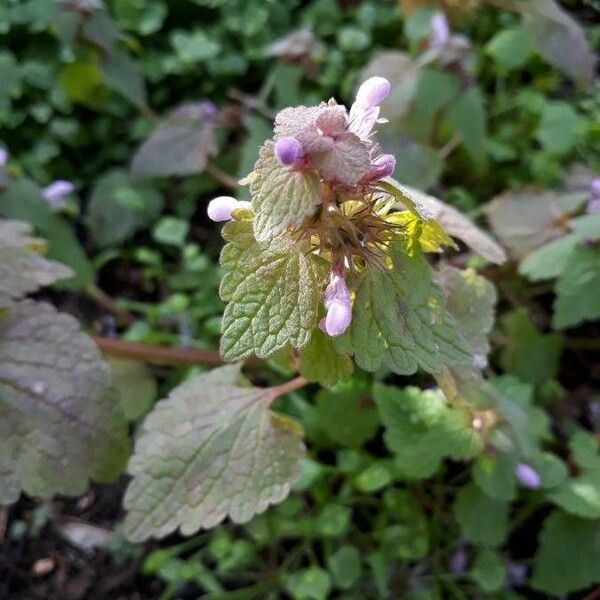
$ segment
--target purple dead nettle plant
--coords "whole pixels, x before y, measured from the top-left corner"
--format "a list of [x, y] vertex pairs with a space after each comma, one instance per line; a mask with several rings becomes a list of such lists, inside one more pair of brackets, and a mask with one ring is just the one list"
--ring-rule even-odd
[[[367, 263], [376, 264], [384, 259], [379, 252], [386, 244], [392, 224], [381, 218], [381, 200], [375, 193], [377, 183], [393, 173], [396, 161], [393, 155], [382, 153], [373, 138], [375, 124], [387, 122], [380, 115], [380, 105], [390, 91], [390, 83], [383, 77], [371, 77], [360, 86], [350, 111], [332, 100], [317, 107], [297, 107], [284, 109], [276, 116], [273, 152], [278, 162], [291, 168], [291, 172], [314, 174], [318, 184], [314, 189], [314, 203], [318, 208], [314, 215], [292, 229], [297, 238], [319, 239], [319, 253], [328, 257], [330, 264], [328, 281], [323, 293], [323, 303], [327, 313], [318, 325], [328, 336], [335, 337], [345, 332], [352, 320], [352, 297], [346, 283], [346, 274], [354, 268], [357, 258]], [[224, 195], [211, 201], [208, 207], [208, 216], [215, 221], [231, 220], [233, 209], [247, 207], [248, 203]], [[340, 206], [337, 197], [346, 202], [354, 200], [356, 204], [349, 210]], [[252, 183], [252, 175], [243, 183]]]

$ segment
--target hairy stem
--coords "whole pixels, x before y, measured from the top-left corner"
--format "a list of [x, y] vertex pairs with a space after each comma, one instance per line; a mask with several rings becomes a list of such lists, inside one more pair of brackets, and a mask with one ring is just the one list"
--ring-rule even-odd
[[217, 351], [186, 348], [166, 347], [147, 344], [129, 342], [117, 339], [93, 336], [94, 341], [102, 353], [122, 358], [135, 359], [155, 364], [182, 365], [191, 365], [196, 364], [217, 366], [222, 365], [223, 361]]
[[296, 390], [301, 388], [305, 386], [309, 383], [304, 377], [300, 376], [289, 381], [277, 386], [270, 388], [269, 391], [273, 400], [279, 397]]

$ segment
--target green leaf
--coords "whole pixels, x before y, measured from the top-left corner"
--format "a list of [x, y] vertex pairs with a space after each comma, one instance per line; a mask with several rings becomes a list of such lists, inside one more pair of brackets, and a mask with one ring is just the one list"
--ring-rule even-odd
[[188, 234], [190, 225], [187, 220], [169, 216], [161, 218], [153, 229], [152, 234], [154, 240], [160, 243], [177, 247], [183, 247]]
[[509, 504], [491, 497], [483, 493], [478, 487], [471, 483], [462, 488], [458, 494], [454, 507], [455, 515], [461, 530], [461, 535], [471, 543], [489, 546], [497, 546], [503, 544], [508, 532], [508, 522]]
[[311, 567], [306, 569], [298, 571], [289, 576], [285, 583], [285, 588], [294, 600], [327, 600], [331, 586], [331, 580], [329, 574], [319, 567]]
[[[446, 204], [434, 197], [413, 188], [402, 186], [403, 191], [410, 192], [410, 196], [418, 208], [417, 212], [424, 214], [423, 218], [427, 218], [435, 222], [450, 236], [461, 240], [475, 252], [491, 262], [502, 265], [506, 260], [506, 255], [502, 247], [486, 233], [475, 225], [472, 221], [451, 205]], [[403, 203], [403, 199], [398, 199]]]
[[56, 494], [79, 495], [85, 491], [90, 478], [102, 482], [111, 481], [121, 473], [129, 452], [129, 444], [126, 423], [113, 390], [109, 368], [102, 360], [92, 340], [80, 332], [78, 322], [69, 315], [59, 313], [50, 305], [26, 300], [14, 306], [0, 320], [0, 468], [0, 504], [10, 504], [17, 500], [22, 490], [31, 495], [48, 498]]
[[238, 360], [254, 354], [261, 358], [267, 357], [286, 347], [301, 348], [307, 344], [317, 323], [321, 292], [318, 274], [319, 266], [318, 259], [306, 251], [304, 245], [282, 237], [267, 243], [257, 244], [252, 237], [250, 220], [229, 222], [222, 232], [227, 239], [236, 239], [224, 247], [221, 257], [221, 263], [226, 272], [220, 288], [221, 298], [229, 302], [224, 313], [222, 323], [221, 352], [225, 359], [231, 361]]
[[120, 403], [127, 420], [134, 421], [147, 412], [156, 398], [157, 390], [157, 384], [146, 363], [133, 360], [117, 358], [111, 358], [107, 360], [112, 370], [114, 384], [120, 395]]
[[534, 49], [532, 38], [519, 26], [508, 28], [504, 29], [495, 34], [485, 47], [486, 52], [493, 57], [497, 64], [502, 68], [508, 71], [522, 67], [528, 60]]
[[465, 342], [458, 336], [451, 317], [444, 308], [443, 294], [432, 278], [432, 270], [422, 255], [417, 250], [412, 257], [396, 247], [392, 252], [393, 266], [392, 270], [369, 269], [362, 274], [356, 287], [356, 296], [353, 307], [353, 320], [347, 332], [335, 340], [336, 349], [342, 354], [353, 354], [358, 365], [368, 371], [376, 370], [382, 365], [396, 373], [405, 375], [414, 373], [419, 367], [429, 372], [439, 372], [445, 365], [460, 364], [471, 364], [472, 358]]
[[587, 519], [600, 519], [600, 470], [596, 470], [583, 473], [575, 477], [570, 478], [566, 481], [550, 496], [550, 500], [567, 512], [574, 515]]
[[31, 237], [31, 225], [18, 221], [0, 220], [0, 310], [9, 306], [16, 300], [36, 291], [41, 287], [50, 285], [59, 280], [70, 276], [73, 272], [68, 268], [56, 262], [47, 260], [40, 255], [39, 251], [45, 250], [45, 243], [41, 240], [37, 240]]
[[0, 77], [2, 84], [0, 87], [0, 121], [2, 121], [4, 116], [8, 113], [11, 107], [11, 98], [20, 91], [21, 83], [21, 72], [18, 64], [13, 54], [7, 51], [2, 51], [0, 54]]
[[448, 108], [447, 119], [454, 131], [461, 139], [472, 160], [478, 165], [484, 166], [486, 162], [486, 115], [483, 95], [478, 87], [471, 87], [460, 95]]
[[98, 179], [95, 183], [87, 205], [87, 219], [95, 241], [98, 246], [103, 247], [120, 244], [128, 239], [139, 230], [150, 225], [161, 212], [163, 203], [161, 195], [148, 185], [134, 185], [126, 173], [120, 170], [112, 170]]
[[288, 227], [302, 223], [306, 218], [314, 214], [318, 204], [319, 194], [319, 179], [316, 173], [307, 171], [298, 171], [289, 166], [283, 165], [277, 160], [274, 154], [274, 144], [269, 140], [262, 147], [253, 171], [249, 178], [253, 209], [255, 213], [254, 226], [254, 235], [259, 242], [268, 240], [276, 236]]
[[390, 517], [390, 521], [382, 532], [378, 534], [380, 545], [384, 553], [397, 559], [406, 560], [413, 560], [422, 558], [427, 555], [429, 547], [429, 528], [427, 519], [422, 509], [414, 498], [411, 492], [407, 490], [391, 489], [385, 492], [383, 496], [384, 505]]
[[571, 227], [576, 235], [582, 240], [596, 241], [600, 240], [600, 214], [596, 213], [597, 214], [587, 214], [574, 218], [569, 221], [569, 227]]
[[503, 561], [499, 554], [489, 549], [483, 549], [476, 557], [473, 565], [470, 571], [471, 576], [483, 590], [490, 593], [499, 591], [503, 587], [506, 577], [506, 569]]
[[572, 327], [586, 320], [595, 320], [600, 318], [600, 250], [596, 248], [578, 247], [569, 255], [564, 271], [555, 284], [556, 298], [554, 304], [553, 327], [558, 328]]
[[526, 257], [519, 265], [518, 270], [521, 274], [526, 276], [529, 280], [534, 282], [556, 278], [564, 272], [569, 257], [580, 241], [579, 235], [574, 233], [559, 238], [549, 242], [526, 256]]
[[502, 326], [507, 342], [503, 348], [500, 360], [503, 368], [507, 373], [515, 376], [524, 382], [539, 385], [556, 377], [562, 348], [562, 343], [560, 335], [553, 333], [544, 335], [539, 333], [531, 321], [527, 309], [522, 308], [503, 315]]
[[379, 416], [371, 396], [371, 386], [367, 381], [354, 378], [348, 382], [340, 384], [330, 390], [320, 390], [316, 397], [316, 415], [320, 425], [331, 439], [343, 446], [360, 447], [375, 435], [379, 426]]
[[553, 0], [527, 0], [522, 7], [522, 22], [524, 30], [533, 38], [536, 49], [544, 59], [560, 70], [567, 76], [583, 86], [588, 86], [594, 75], [595, 59], [587, 44], [584, 32], [574, 19], [570, 16]]
[[168, 398], [159, 402], [145, 420], [128, 468], [133, 477], [123, 503], [128, 512], [125, 522], [126, 533], [132, 541], [142, 541], [152, 536], [161, 538], [179, 528], [183, 535], [189, 535], [201, 528], [212, 528], [228, 516], [236, 523], [246, 522], [272, 504], [280, 502], [288, 495], [292, 483], [299, 475], [304, 452], [300, 427], [290, 419], [272, 412], [269, 408], [274, 397], [271, 391], [252, 387], [241, 387], [235, 382], [239, 377], [239, 366], [225, 366], [193, 378], [173, 390]]
[[515, 456], [506, 454], [501, 452], [496, 452], [494, 456], [484, 454], [479, 457], [475, 463], [473, 470], [473, 478], [478, 487], [489, 497], [499, 501], [506, 502], [511, 501], [515, 498], [516, 492], [516, 480], [515, 471], [518, 461]]
[[348, 590], [360, 579], [362, 570], [361, 555], [358, 549], [354, 546], [347, 544], [340, 547], [335, 553], [331, 555], [328, 561], [328, 568], [337, 587], [344, 590]]
[[[485, 358], [490, 350], [488, 336], [494, 324], [494, 310], [497, 298], [495, 287], [492, 283], [471, 269], [461, 271], [448, 265], [443, 265], [437, 273], [437, 279], [446, 295], [446, 308], [454, 318], [459, 332], [463, 339], [467, 342], [472, 353], [476, 359]], [[486, 362], [480, 359], [480, 363]]]
[[344, 536], [346, 534], [352, 518], [352, 512], [350, 508], [337, 504], [328, 504], [323, 509], [317, 518], [316, 523], [316, 530], [319, 535], [326, 538], [332, 538]]
[[546, 520], [539, 538], [539, 548], [535, 556], [534, 568], [531, 586], [535, 589], [553, 595], [560, 595], [579, 590], [600, 582], [600, 521], [593, 522], [568, 515], [555, 510]]
[[144, 177], [199, 174], [204, 170], [210, 157], [216, 154], [217, 149], [214, 137], [214, 127], [211, 119], [208, 115], [203, 102], [184, 104], [173, 110], [157, 126], [150, 136], [137, 150], [132, 160], [131, 169], [133, 177]]
[[476, 456], [483, 448], [483, 441], [471, 426], [471, 420], [468, 413], [451, 408], [441, 392], [432, 390], [423, 391], [412, 386], [402, 389], [376, 384], [374, 388], [374, 396], [386, 430], [384, 438], [387, 446], [396, 455], [396, 464], [402, 473], [409, 477], [422, 479], [430, 476], [438, 469], [445, 456], [458, 460], [465, 460]]
[[353, 360], [348, 356], [344, 356], [337, 353], [334, 347], [332, 339], [319, 329], [315, 329], [307, 345], [302, 348], [299, 353], [301, 362], [300, 367], [300, 372], [308, 381], [316, 382], [325, 387], [330, 387], [341, 381], [349, 378], [353, 371]]
[[600, 519], [600, 447], [594, 436], [584, 431], [578, 431], [570, 441], [571, 452], [580, 469], [579, 475], [565, 480], [559, 488], [550, 496], [550, 500], [562, 508], [566, 512], [586, 519]]
[[59, 83], [67, 97], [73, 102], [96, 109], [100, 108], [105, 101], [107, 95], [101, 71], [96, 64], [89, 62], [76, 61], [67, 65], [62, 71], [59, 76]]
[[355, 483], [358, 490], [366, 494], [373, 494], [390, 485], [392, 481], [392, 472], [388, 465], [382, 461], [372, 463], [358, 474], [355, 479]]
[[530, 252], [557, 238], [562, 237], [565, 233], [564, 218], [579, 209], [587, 200], [588, 192], [568, 192], [562, 193], [532, 189], [525, 189], [506, 192], [496, 197], [487, 205], [486, 212], [493, 231], [517, 258], [522, 258]]
[[568, 104], [564, 102], [546, 102], [542, 111], [540, 121], [535, 135], [543, 147], [546, 152], [556, 155], [563, 155], [572, 150], [583, 127], [583, 122], [575, 110]]
[[103, 78], [107, 86], [121, 95], [139, 109], [147, 110], [148, 104], [146, 85], [142, 72], [136, 61], [124, 52], [118, 50], [112, 52], [104, 58], [101, 67]]
[[21, 179], [11, 184], [9, 188], [0, 195], [0, 214], [8, 218], [29, 222], [41, 233], [48, 243], [48, 250], [47, 257], [55, 260], [71, 268], [76, 274], [72, 277], [60, 282], [59, 287], [74, 289], [84, 289], [94, 282], [94, 273], [93, 268], [71, 227], [66, 221], [54, 214], [47, 204], [43, 201], [39, 188], [29, 180]]

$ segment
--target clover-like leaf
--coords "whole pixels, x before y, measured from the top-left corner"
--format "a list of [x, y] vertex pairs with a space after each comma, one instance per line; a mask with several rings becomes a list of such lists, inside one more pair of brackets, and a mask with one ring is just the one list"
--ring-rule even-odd
[[533, 588], [552, 595], [559, 595], [585, 588], [590, 585], [600, 583], [600, 520], [592, 521], [571, 516], [557, 510], [550, 514], [544, 523], [539, 539], [540, 543], [539, 548], [535, 556], [533, 576], [531, 582]]
[[40, 287], [50, 285], [57, 281], [71, 276], [72, 272], [69, 268], [57, 262], [46, 259], [37, 252], [44, 249], [44, 242], [30, 237], [32, 229], [29, 224], [12, 220], [0, 220], [0, 309], [8, 307], [15, 301], [30, 293], [37, 291]]
[[221, 264], [227, 271], [220, 287], [221, 297], [228, 302], [222, 322], [221, 353], [226, 360], [232, 361], [242, 359], [254, 354], [262, 358], [269, 356], [287, 346], [300, 348], [306, 345], [317, 323], [320, 295], [318, 258], [307, 252], [303, 244], [298, 244], [283, 236], [270, 242], [259, 244], [251, 237], [251, 221], [234, 221], [225, 228], [224, 236], [238, 236], [223, 249]]
[[179, 528], [184, 535], [215, 526], [228, 516], [236, 523], [248, 522], [255, 514], [263, 513], [269, 505], [282, 501], [289, 493], [291, 485], [299, 474], [304, 448], [301, 429], [295, 421], [272, 412], [269, 407], [275, 397], [272, 391], [239, 384], [239, 366], [225, 366], [193, 378], [173, 390], [168, 398], [159, 402], [146, 419], [128, 468], [133, 477], [123, 502], [128, 512], [125, 522], [126, 533], [132, 541], [141, 541], [150, 537], [162, 537]]
[[533, 189], [526, 189], [503, 193], [495, 198], [486, 206], [486, 213], [493, 231], [516, 258], [522, 258], [530, 252], [568, 232], [565, 218], [582, 206], [587, 199], [588, 194], [583, 192], [574, 192], [558, 193]]
[[133, 159], [131, 167], [132, 176], [143, 177], [196, 174], [203, 171], [210, 157], [216, 153], [211, 107], [203, 102], [184, 104], [173, 111], [160, 123], [150, 136], [138, 149]]
[[432, 270], [419, 250], [410, 256], [397, 247], [393, 252], [393, 268], [389, 270], [371, 269], [362, 274], [356, 288], [356, 296], [353, 308], [353, 318], [349, 331], [335, 340], [336, 348], [341, 354], [353, 354], [358, 365], [365, 370], [372, 371], [383, 365], [396, 373], [404, 375], [414, 373], [419, 367], [436, 374], [446, 365], [471, 365], [472, 356], [466, 343], [459, 335], [453, 323], [453, 319], [445, 309], [443, 293], [433, 280]]
[[129, 452], [129, 444], [126, 423], [111, 383], [110, 369], [102, 360], [92, 340], [80, 332], [77, 321], [69, 315], [59, 313], [48, 304], [25, 300], [11, 308], [0, 320], [0, 504], [9, 504], [17, 500], [22, 490], [31, 495], [49, 497], [55, 494], [77, 495], [83, 493], [90, 478], [101, 482], [110, 481], [121, 473]]
[[600, 252], [597, 248], [579, 247], [569, 254], [563, 273], [557, 281], [555, 286], [556, 296], [554, 307], [553, 325], [557, 328], [562, 328], [574, 326], [586, 320], [593, 320], [600, 319]]
[[423, 390], [413, 387], [403, 389], [376, 384], [374, 388], [374, 395], [386, 432], [384, 438], [387, 446], [394, 453], [399, 470], [408, 477], [417, 478], [425, 478], [431, 476], [439, 467], [442, 460], [447, 456], [457, 460], [466, 460], [475, 456], [483, 450], [483, 442], [479, 434], [472, 428], [468, 412], [452, 408], [439, 390]]
[[461, 335], [468, 344], [474, 356], [485, 357], [490, 351], [488, 336], [494, 324], [494, 310], [497, 298], [495, 287], [491, 282], [479, 275], [472, 269], [461, 271], [448, 265], [443, 265], [437, 273], [437, 279], [446, 295], [446, 308], [454, 318]]
[[454, 511], [463, 537], [473, 543], [491, 546], [500, 545], [504, 540], [508, 532], [508, 523], [509, 503], [491, 497], [482, 492], [475, 484], [471, 483], [461, 489], [457, 496]]
[[254, 226], [254, 233], [257, 241], [265, 241], [276, 236], [289, 226], [298, 225], [314, 213], [317, 207], [319, 198], [319, 178], [315, 172], [295, 170], [293, 166], [287, 166], [280, 163], [274, 155], [274, 143], [268, 140], [260, 150], [259, 158], [252, 173], [249, 178], [253, 209], [255, 213]]

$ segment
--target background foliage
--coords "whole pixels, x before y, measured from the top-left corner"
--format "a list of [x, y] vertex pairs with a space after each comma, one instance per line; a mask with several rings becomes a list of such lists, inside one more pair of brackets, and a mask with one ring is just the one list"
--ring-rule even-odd
[[[16, 468], [4, 452], [0, 460], [2, 503], [15, 502], [21, 489], [31, 495], [9, 509], [0, 596], [59, 597], [60, 567], [37, 577], [24, 575], [48, 554], [47, 538], [67, 538], [64, 518], [76, 516], [114, 533], [104, 538], [94, 574], [68, 597], [104, 597], [115, 589], [131, 595], [136, 588], [156, 598], [423, 598], [529, 598], [591, 593], [600, 582], [600, 489], [598, 359], [600, 256], [598, 215], [586, 214], [591, 177], [600, 173], [600, 89], [580, 29], [549, 1], [517, 2], [518, 12], [481, 3], [387, 1], [113, 0], [97, 11], [93, 1], [7, 0], [0, 7], [0, 144], [9, 154], [0, 176], [0, 217], [28, 222], [38, 239], [23, 225], [0, 230], [0, 258], [17, 249], [46, 247], [47, 258], [69, 266], [70, 274], [53, 262], [6, 297], [2, 285], [15, 275], [1, 271], [0, 311], [25, 294], [60, 279], [43, 297], [78, 318], [86, 331], [131, 342], [211, 349], [217, 347], [223, 304], [218, 295], [220, 237], [205, 215], [206, 201], [252, 169], [260, 143], [271, 134], [273, 114], [284, 106], [316, 103], [331, 96], [349, 102], [358, 80], [368, 74], [384, 74], [395, 86], [382, 111], [390, 119], [381, 144], [397, 156], [396, 179], [438, 196], [476, 219], [484, 216], [512, 259], [502, 268], [463, 254], [447, 258], [455, 267], [475, 267], [497, 286], [497, 314], [487, 375], [492, 387], [461, 426], [429, 375], [397, 377], [382, 367], [371, 376], [357, 369], [350, 379], [329, 389], [312, 386], [280, 398], [275, 408], [302, 423], [308, 453], [289, 499], [243, 525], [225, 524], [185, 539], [178, 534], [144, 546], [126, 541], [119, 509], [125, 478], [112, 487], [95, 487], [91, 503], [48, 499], [52, 493], [82, 494], [89, 476], [103, 482], [122, 472], [128, 446], [124, 423], [143, 440], [152, 422], [140, 425], [153, 404], [205, 367], [167, 367], [110, 359], [120, 402], [107, 388], [105, 366], [70, 316], [57, 317], [49, 305], [31, 315], [30, 299], [18, 304], [44, 344], [32, 375], [17, 364], [12, 316], [0, 320], [0, 431], [21, 445], [40, 432], [35, 409], [23, 423], [5, 407], [17, 400], [5, 390], [17, 371], [31, 389], [17, 398], [35, 401], [39, 370], [66, 360], [46, 350], [61, 334], [73, 350], [71, 360], [90, 352], [75, 385], [83, 402], [88, 380], [102, 381], [103, 422], [81, 410], [83, 422], [100, 424], [71, 439], [58, 422], [43, 431], [44, 442], [56, 435], [76, 458], [86, 446], [103, 450], [105, 427], [114, 435], [99, 466], [95, 458], [60, 481], [39, 476], [37, 455]], [[453, 30], [471, 42], [431, 54], [431, 16], [440, 7], [446, 10]], [[562, 3], [585, 27], [588, 48], [597, 48], [599, 7], [591, 1]], [[252, 383], [277, 385], [291, 376], [284, 359], [249, 366]], [[73, 181], [75, 188], [58, 207], [44, 200], [40, 190], [55, 180]], [[531, 464], [542, 481], [531, 490], [515, 474], [517, 456]], [[477, 431], [499, 417], [507, 426], [492, 443], [483, 443]], [[76, 544], [69, 575], [70, 579], [85, 571], [81, 561], [87, 550]], [[106, 293], [136, 320], [107, 314]], [[471, 331], [490, 329], [491, 291], [486, 312]], [[129, 573], [108, 592], [105, 573]], [[142, 456], [130, 472], [145, 473]]]

